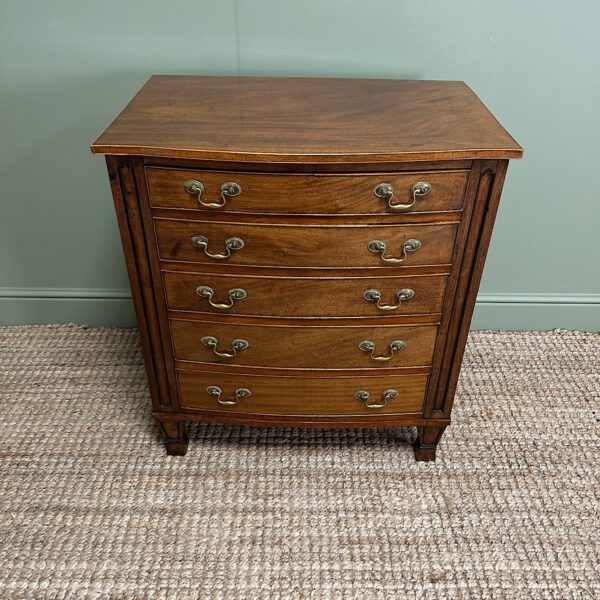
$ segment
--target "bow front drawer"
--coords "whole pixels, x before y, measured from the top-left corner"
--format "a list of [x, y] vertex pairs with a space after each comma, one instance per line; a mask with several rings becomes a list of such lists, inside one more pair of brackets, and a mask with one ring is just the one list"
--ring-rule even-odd
[[451, 263], [458, 222], [429, 225], [316, 225], [254, 224], [212, 221], [192, 221], [154, 218], [160, 258], [166, 260], [214, 264], [229, 264], [251, 266], [313, 267], [334, 268], [441, 265]]
[[151, 206], [156, 207], [234, 213], [241, 213], [346, 215], [357, 214], [454, 211], [461, 210], [468, 172], [463, 170], [453, 171], [331, 175], [327, 174], [275, 174], [190, 170], [150, 167], [146, 169]]
[[391, 414], [419, 414], [422, 410], [428, 375], [372, 377], [350, 377], [320, 378], [250, 376], [203, 372], [178, 371], [178, 377], [181, 407], [188, 410], [216, 411], [260, 415], [296, 415], [305, 417], [312, 415], [335, 416], [355, 415], [372, 416]]
[[422, 367], [431, 365], [437, 330], [436, 325], [416, 326], [295, 326], [235, 324], [212, 321], [196, 321], [170, 320], [175, 359], [181, 361], [226, 364], [236, 366], [300, 369], [356, 369]]
[[163, 275], [168, 308], [172, 310], [220, 314], [272, 317], [304, 318], [325, 317], [331, 318], [411, 315], [441, 313], [447, 275], [356, 277], [290, 277], [229, 275], [214, 273], [192, 273], [165, 271]]
[[184, 454], [187, 446], [186, 422], [201, 421], [257, 425], [349, 427], [418, 426], [414, 447], [417, 460], [432, 460], [445, 427], [449, 422], [469, 325], [509, 158], [521, 156], [522, 150], [463, 82], [370, 80], [334, 78], [152, 77], [92, 147], [105, 154], [144, 352], [153, 411], [164, 436], [169, 454]]

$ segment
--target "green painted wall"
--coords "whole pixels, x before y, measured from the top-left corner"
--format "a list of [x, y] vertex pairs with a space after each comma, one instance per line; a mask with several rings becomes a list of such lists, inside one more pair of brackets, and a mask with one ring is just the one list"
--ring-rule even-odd
[[218, 0], [172, 0], [165, 2], [139, 0], [0, 0], [0, 323], [76, 321], [98, 324], [132, 324], [133, 316], [127, 290], [128, 285], [103, 160], [90, 154], [88, 145], [151, 73], [314, 75], [465, 80], [525, 148], [525, 159], [511, 163], [476, 313], [476, 327], [533, 328], [566, 327], [600, 329], [600, 187], [597, 180], [600, 163], [600, 3], [596, 0], [563, 2], [508, 0], [494, 3], [477, 0]]

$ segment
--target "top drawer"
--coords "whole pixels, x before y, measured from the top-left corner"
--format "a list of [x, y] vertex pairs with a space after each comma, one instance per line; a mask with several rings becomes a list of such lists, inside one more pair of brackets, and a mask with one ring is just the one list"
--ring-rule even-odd
[[155, 167], [146, 168], [151, 206], [159, 208], [168, 208], [239, 213], [296, 214], [323, 215], [386, 214], [432, 212], [461, 210], [468, 174], [467, 170], [368, 174], [280, 174], [186, 170]]

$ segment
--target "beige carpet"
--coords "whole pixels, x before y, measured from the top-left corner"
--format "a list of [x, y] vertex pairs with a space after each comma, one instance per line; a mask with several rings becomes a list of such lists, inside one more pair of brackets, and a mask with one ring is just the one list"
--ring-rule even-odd
[[600, 484], [600, 336], [586, 333], [473, 333], [470, 338], [453, 421], [438, 449], [438, 463], [415, 463], [410, 445], [413, 430], [266, 430], [196, 425], [192, 429], [188, 457], [168, 458], [150, 417], [143, 367], [136, 331], [57, 326], [0, 328], [0, 598], [226, 599], [600, 598]]

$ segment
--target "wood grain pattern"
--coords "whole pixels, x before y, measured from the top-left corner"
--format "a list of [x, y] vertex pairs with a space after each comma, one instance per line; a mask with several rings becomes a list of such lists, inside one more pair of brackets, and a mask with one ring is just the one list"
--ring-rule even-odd
[[446, 424], [436, 423], [434, 420], [425, 425], [418, 426], [417, 431], [418, 431], [414, 446], [415, 457], [416, 461], [435, 461], [437, 446], [446, 428]]
[[215, 373], [228, 374], [232, 373], [254, 375], [283, 377], [295, 373], [313, 377], [344, 376], [350, 377], [363, 376], [388, 376], [400, 374], [405, 375], [429, 375], [432, 370], [431, 366], [419, 366], [396, 368], [352, 369], [296, 369], [269, 367], [257, 367], [219, 363], [205, 363], [185, 361], [176, 362], [176, 367], [187, 371], [204, 372], [208, 370]]
[[[441, 313], [443, 297], [448, 275], [422, 276], [391, 276], [384, 274], [374, 277], [290, 277], [230, 275], [206, 272], [194, 273], [163, 271], [163, 277], [168, 309], [178, 311], [188, 311], [224, 315], [241, 315], [286, 318], [322, 318], [387, 317]], [[207, 299], [198, 296], [195, 289], [202, 284], [214, 290], [213, 303], [229, 303], [228, 290], [241, 287], [248, 295], [242, 300], [234, 301], [231, 309], [212, 308]], [[364, 292], [370, 289], [377, 289], [381, 294], [381, 304], [394, 305], [398, 303], [396, 294], [399, 290], [411, 288], [414, 292], [414, 297], [399, 303], [399, 307], [394, 310], [382, 310], [364, 298]]]
[[457, 296], [451, 307], [451, 320], [453, 329], [449, 344], [445, 347], [439, 379], [428, 400], [428, 410], [433, 418], [446, 418], [450, 416], [471, 320], [482, 275], [493, 227], [508, 166], [508, 161], [486, 161], [478, 165], [480, 172], [476, 194], [476, 206], [471, 225], [472, 233], [469, 237], [463, 263], [461, 269], [464, 275], [457, 290]]
[[277, 215], [265, 213], [238, 213], [223, 211], [195, 211], [171, 208], [153, 207], [152, 214], [157, 218], [180, 220], [211, 220], [228, 223], [250, 222], [256, 224], [271, 224], [278, 223], [294, 225], [311, 225], [321, 223], [335, 226], [350, 225], [426, 224], [431, 224], [455, 222], [462, 220], [462, 211], [456, 211], [422, 212], [418, 213], [406, 212], [396, 214], [366, 213], [359, 215], [348, 215], [340, 213], [333, 215], [319, 215], [289, 214]]
[[268, 173], [329, 174], [388, 173], [405, 172], [409, 171], [420, 172], [458, 170], [470, 170], [473, 164], [473, 160], [463, 159], [370, 162], [357, 162], [350, 160], [343, 162], [314, 162], [308, 161], [300, 163], [296, 161], [288, 163], [284, 161], [272, 162], [257, 162], [249, 161], [237, 162], [196, 158], [192, 159], [178, 158], [168, 158], [153, 156], [145, 156], [141, 158], [147, 167], [154, 167], [189, 170], [216, 170], [230, 172]]
[[[347, 416], [360, 416], [366, 419], [380, 415], [412, 414], [415, 418], [420, 416], [427, 379], [426, 375], [399, 376], [366, 378], [358, 377], [324, 378], [292, 377], [260, 377], [243, 375], [204, 373], [193, 373], [179, 370], [178, 374], [182, 408], [249, 415], [271, 415], [307, 417], [312, 415]], [[384, 391], [392, 388], [399, 392], [398, 397], [389, 401], [388, 405], [383, 408], [368, 408], [354, 396], [356, 391], [364, 390], [369, 392], [373, 402], [381, 398]], [[222, 400], [235, 399], [235, 389], [246, 388], [252, 392], [252, 396], [242, 399], [235, 406], [223, 406], [206, 392], [206, 387], [214, 384], [222, 389]]]
[[[281, 224], [257, 224], [210, 221], [187, 221], [156, 218], [155, 225], [160, 258], [166, 260], [213, 264], [217, 262], [224, 264], [252, 266], [319, 267], [349, 268], [354, 267], [397, 268], [405, 269], [412, 266], [450, 264], [458, 223], [427, 225], [389, 225], [383, 226], [317, 225], [305, 226]], [[384, 240], [388, 246], [389, 256], [400, 257], [403, 242], [413, 238], [422, 241], [422, 247], [417, 251], [408, 253], [406, 260], [401, 265], [383, 262], [380, 255], [371, 252], [366, 248], [372, 240]], [[193, 246], [190, 239], [197, 234], [205, 235], [209, 241], [209, 253], [225, 252], [225, 240], [233, 236], [241, 238], [245, 244], [244, 248], [233, 252], [227, 260], [219, 260], [207, 257], [203, 250]]]
[[[440, 438], [448, 425], [469, 326], [508, 161], [523, 152], [470, 90], [460, 82], [412, 82], [371, 80], [180, 77], [154, 77], [97, 141], [92, 150], [112, 154], [107, 161], [144, 352], [154, 416], [161, 427], [169, 454], [184, 454], [187, 448], [186, 420], [269, 426], [337, 427], [418, 425], [415, 459], [434, 460]], [[408, 189], [418, 178], [430, 181], [434, 189], [409, 212], [390, 212], [372, 193], [376, 182], [393, 183], [397, 200], [407, 200]], [[238, 181], [244, 191], [219, 210], [198, 209], [197, 199], [182, 191], [187, 177], [203, 181], [207, 200], [216, 199], [222, 181]], [[423, 246], [400, 263], [387, 263], [366, 248], [371, 240], [387, 242], [386, 256], [400, 256], [402, 243], [409, 238], [422, 240]], [[362, 297], [367, 288], [380, 290], [384, 302], [392, 304], [397, 290], [411, 287], [416, 295], [394, 311], [383, 312]], [[215, 289], [215, 301], [226, 301], [231, 288], [242, 287], [248, 294], [228, 311], [213, 308], [194, 291], [199, 284]], [[240, 236], [246, 244], [224, 261], [209, 257], [189, 239], [198, 233], [209, 238], [208, 252], [223, 252], [226, 238]], [[233, 339], [246, 339], [250, 345], [232, 358], [218, 357], [199, 340], [208, 335], [218, 338], [218, 351], [230, 351]], [[373, 340], [376, 355], [385, 355], [394, 339], [406, 341], [406, 348], [395, 352], [389, 361], [376, 362], [358, 348], [359, 341]], [[208, 385], [220, 385], [225, 401], [241, 386], [252, 390], [252, 395], [226, 407], [205, 392]], [[382, 408], [368, 408], [353, 394], [365, 389], [376, 403], [389, 388], [400, 393]]]
[[107, 157], [107, 165], [113, 197], [126, 263], [143, 350], [147, 377], [154, 409], [165, 411], [178, 409], [178, 396], [171, 383], [168, 371], [171, 354], [164, 346], [159, 327], [159, 307], [156, 302], [155, 287], [150, 266], [150, 259], [145, 241], [139, 198], [133, 162], [113, 157]]
[[[369, 369], [426, 366], [431, 364], [437, 329], [435, 325], [419, 326], [340, 326], [336, 327], [300, 325], [292, 326], [264, 325], [245, 325], [214, 322], [171, 320], [171, 329], [175, 358], [180, 361], [190, 361], [221, 364], [296, 369]], [[204, 336], [213, 336], [219, 340], [217, 351], [231, 353], [233, 340], [241, 338], [249, 343], [249, 347], [231, 358], [222, 358], [200, 342]], [[378, 361], [357, 347], [363, 339], [375, 342], [375, 356], [393, 356], [390, 360]], [[406, 344], [406, 348], [392, 353], [389, 348], [390, 342], [401, 340]]]
[[[430, 419], [426, 419], [419, 413], [356, 415], [352, 416], [342, 415], [271, 415], [249, 414], [221, 411], [206, 411], [182, 408], [178, 413], [169, 413], [153, 412], [152, 416], [159, 422], [180, 422], [184, 421], [212, 423], [258, 427], [292, 427], [315, 428], [369, 428], [415, 426], [427, 425]], [[437, 418], [435, 424], [442, 423]]]
[[490, 158], [516, 158], [522, 156], [522, 149], [502, 127], [474, 93], [462, 82], [313, 78], [153, 76], [92, 146], [92, 151], [100, 153], [242, 161], [293, 162], [356, 162]]
[[443, 369], [444, 351], [447, 345], [453, 343], [454, 327], [454, 321], [452, 313], [452, 307], [457, 299], [457, 291], [464, 279], [463, 263], [468, 252], [468, 248], [471, 232], [472, 217], [479, 209], [476, 202], [476, 194], [481, 174], [480, 169], [481, 161], [474, 161], [465, 196], [465, 202], [460, 225], [455, 244], [455, 250], [452, 261], [453, 266], [449, 277], [442, 309], [442, 317], [439, 328], [431, 374], [429, 381], [424, 411], [424, 415], [428, 418], [432, 418], [431, 405], [431, 395], [436, 387], [439, 376]]
[[186, 424], [184, 420], [170, 421], [158, 418], [157, 421], [163, 435], [167, 452], [168, 455], [177, 456], [182, 456], [186, 454], [189, 442], [186, 429]]
[[146, 294], [152, 294], [156, 312], [153, 316], [153, 325], [156, 329], [157, 335], [165, 366], [165, 374], [169, 388], [173, 411], [178, 409], [178, 395], [174, 361], [170, 347], [170, 335], [165, 298], [161, 285], [162, 279], [156, 245], [147, 241], [152, 238], [153, 230], [152, 216], [147, 196], [143, 166], [143, 161], [138, 157], [132, 157], [131, 166], [135, 179], [135, 184], [141, 229], [135, 236], [139, 245], [144, 247], [146, 254], [146, 264], [141, 268], [149, 270], [149, 282], [142, 291]]
[[[469, 171], [448, 171], [428, 172], [330, 175], [326, 174], [281, 174], [243, 173], [232, 171], [183, 170], [162, 168], [147, 168], [146, 172], [151, 203], [153, 207], [174, 208], [206, 212], [292, 214], [347, 214], [354, 215], [376, 213], [397, 215], [406, 212], [414, 213], [444, 211], [456, 211], [462, 208], [464, 190]], [[377, 197], [372, 190], [381, 182], [390, 183], [394, 189], [392, 202], [408, 204], [413, 201], [411, 186], [420, 181], [431, 183], [431, 192], [417, 199], [412, 208], [401, 212], [388, 208], [388, 201]], [[185, 192], [184, 183], [189, 180], [200, 181], [205, 188], [200, 199], [205, 203], [221, 201], [221, 184], [232, 181], [241, 185], [242, 193], [238, 196], [228, 199], [223, 208], [205, 208], [198, 202], [198, 196]]]

